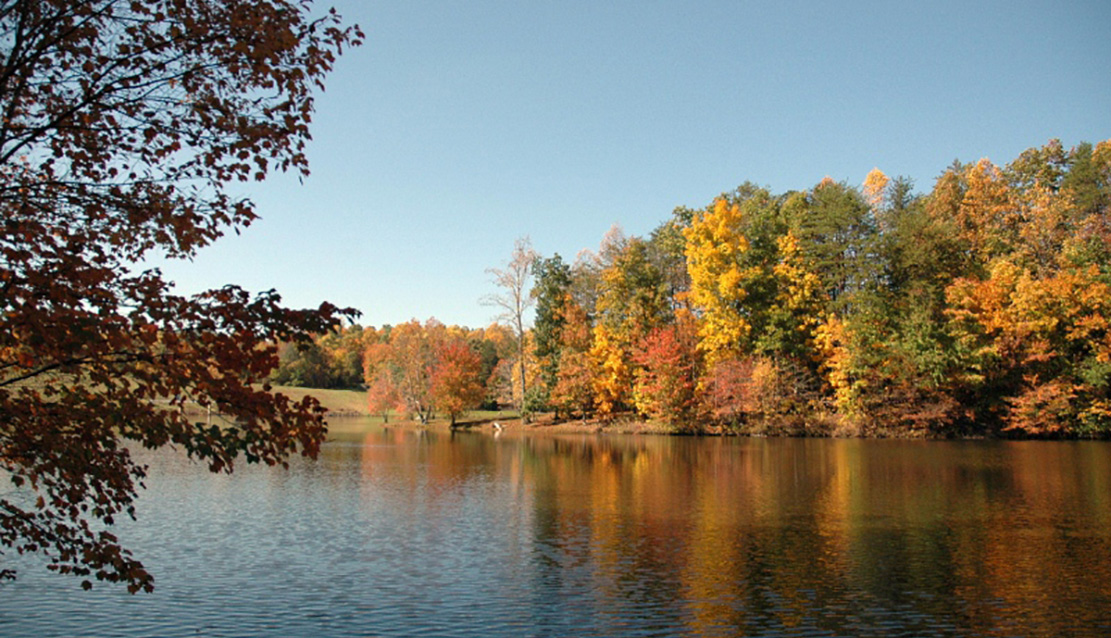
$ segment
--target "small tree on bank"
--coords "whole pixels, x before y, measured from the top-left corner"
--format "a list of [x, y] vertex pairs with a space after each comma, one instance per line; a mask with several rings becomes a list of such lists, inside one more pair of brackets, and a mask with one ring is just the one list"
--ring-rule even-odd
[[458, 417], [468, 410], [478, 406], [485, 394], [485, 389], [481, 382], [481, 359], [462, 338], [454, 337], [448, 339], [441, 343], [436, 354], [436, 362], [432, 370], [430, 382], [433, 397], [437, 408], [448, 415], [452, 428], [456, 425]]

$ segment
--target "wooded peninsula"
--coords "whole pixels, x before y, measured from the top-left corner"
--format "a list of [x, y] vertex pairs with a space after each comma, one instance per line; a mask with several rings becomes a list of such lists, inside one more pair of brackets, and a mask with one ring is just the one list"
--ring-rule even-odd
[[[490, 270], [498, 292], [484, 300], [505, 313], [486, 329], [446, 326], [433, 319], [377, 328], [348, 324], [304, 343], [282, 344], [272, 383], [319, 388], [365, 388], [368, 412], [425, 423], [437, 414], [454, 424], [471, 409], [513, 407], [526, 416], [547, 413], [547, 422], [584, 419], [600, 425], [643, 420], [673, 431], [787, 435], [1107, 437], [1111, 428], [1111, 140], [1067, 149], [1056, 140], [1028, 150], [1008, 165], [955, 162], [942, 173], [928, 194], [915, 193], [912, 181], [873, 170], [859, 187], [825, 178], [811, 189], [777, 194], [748, 182], [699, 209], [679, 207], [647, 237], [627, 236], [615, 226], [595, 251], [584, 250], [572, 260], [536, 254], [527, 239], [518, 241], [507, 265]], [[535, 318], [528, 327], [524, 318], [535, 306]]]

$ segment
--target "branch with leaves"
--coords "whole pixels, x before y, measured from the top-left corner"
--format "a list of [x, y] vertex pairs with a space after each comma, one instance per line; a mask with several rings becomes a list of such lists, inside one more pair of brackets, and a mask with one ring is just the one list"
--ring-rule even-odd
[[[133, 499], [147, 470], [133, 461], [126, 442], [152, 447], [174, 444], [218, 471], [231, 471], [237, 459], [275, 464], [298, 452], [314, 457], [326, 432], [320, 405], [310, 397], [298, 402], [271, 392], [265, 381], [277, 362], [276, 343], [308, 340], [356, 313], [327, 304], [312, 310], [286, 310], [273, 290], [254, 296], [232, 285], [189, 298], [177, 296], [157, 270], [133, 273], [134, 264], [152, 253], [185, 259], [229, 230], [237, 231], [258, 218], [251, 202], [228, 194], [231, 183], [264, 179], [271, 169], [309, 174], [305, 154], [315, 93], [344, 47], [360, 44], [363, 34], [331, 12], [314, 17], [311, 3], [282, 0], [83, 0], [6, 0], [0, 6], [0, 274], [0, 467], [17, 490], [0, 500], [0, 552], [41, 553], [51, 570], [81, 577], [123, 583], [133, 592], [152, 589], [153, 578], [104, 526], [122, 514], [134, 516]], [[214, 408], [228, 419], [225, 428], [192, 422], [186, 403]]]

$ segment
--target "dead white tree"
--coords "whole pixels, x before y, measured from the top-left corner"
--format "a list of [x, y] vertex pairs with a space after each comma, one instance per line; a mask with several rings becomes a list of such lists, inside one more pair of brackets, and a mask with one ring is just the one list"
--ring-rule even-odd
[[532, 247], [528, 236], [516, 239], [510, 260], [504, 268], [490, 268], [486, 270], [492, 277], [492, 281], [502, 291], [482, 298], [483, 305], [499, 308], [501, 311], [495, 320], [508, 325], [514, 331], [518, 344], [517, 362], [520, 367], [520, 412], [525, 418], [525, 400], [527, 388], [526, 373], [526, 350], [525, 315], [535, 301], [531, 294], [531, 280], [533, 263], [538, 255]]

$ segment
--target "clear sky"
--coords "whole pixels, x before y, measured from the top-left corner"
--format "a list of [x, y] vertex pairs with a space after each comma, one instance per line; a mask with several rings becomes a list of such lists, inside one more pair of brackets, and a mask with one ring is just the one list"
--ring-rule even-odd
[[630, 235], [646, 235], [680, 205], [700, 207], [746, 180], [781, 191], [809, 188], [826, 176], [859, 185], [872, 167], [912, 178], [923, 192], [953, 160], [1009, 162], [1025, 149], [1058, 137], [1066, 147], [1111, 138], [1111, 2], [1104, 0], [951, 0], [922, 2], [687, 1], [345, 0], [334, 3], [347, 20], [359, 23], [368, 36], [364, 46], [344, 53], [318, 100], [309, 155], [313, 175], [302, 184], [282, 175], [248, 188], [263, 218], [239, 236], [229, 235], [190, 261], [165, 264], [165, 272], [185, 294], [233, 282], [254, 291], [276, 288], [291, 307], [315, 306], [324, 300], [361, 309], [363, 325], [395, 324], [414, 318], [478, 327], [490, 323], [496, 310], [479, 304], [479, 297], [495, 291], [485, 270], [506, 263], [516, 238], [528, 235], [539, 252], [573, 258], [582, 248], [596, 248], [605, 231], [617, 223]]

